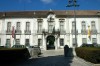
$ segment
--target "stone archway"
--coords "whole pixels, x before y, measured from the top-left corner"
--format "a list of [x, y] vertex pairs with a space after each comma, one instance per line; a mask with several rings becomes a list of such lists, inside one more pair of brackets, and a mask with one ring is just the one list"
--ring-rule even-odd
[[55, 49], [55, 44], [54, 46], [55, 42], [55, 37], [52, 35], [48, 35], [50, 36], [47, 36], [46, 40], [47, 46], [47, 50], [51, 49]]

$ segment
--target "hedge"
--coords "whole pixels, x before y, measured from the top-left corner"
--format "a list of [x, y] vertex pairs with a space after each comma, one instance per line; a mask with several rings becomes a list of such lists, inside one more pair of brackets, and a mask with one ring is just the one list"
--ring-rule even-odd
[[20, 49], [14, 48], [4, 48], [0, 49], [0, 61], [7, 61], [5, 62], [9, 61], [12, 62], [13, 61], [20, 60], [27, 59], [31, 56], [30, 55], [27, 48], [18, 48]]
[[90, 62], [95, 63], [100, 63], [100, 48], [90, 47], [82, 47], [74, 49], [76, 50], [77, 57], [78, 56]]

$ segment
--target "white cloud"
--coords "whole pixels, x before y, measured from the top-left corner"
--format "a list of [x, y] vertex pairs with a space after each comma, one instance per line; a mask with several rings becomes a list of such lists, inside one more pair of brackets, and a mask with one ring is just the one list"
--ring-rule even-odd
[[53, 2], [53, 0], [41, 0], [43, 3], [48, 4]]

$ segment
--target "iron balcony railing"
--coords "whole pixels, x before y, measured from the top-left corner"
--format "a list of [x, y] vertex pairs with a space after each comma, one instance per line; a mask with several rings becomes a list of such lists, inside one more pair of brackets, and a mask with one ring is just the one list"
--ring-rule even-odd
[[31, 35], [31, 30], [26, 30], [24, 31], [25, 35]]
[[[72, 35], [75, 35], [75, 30], [72, 29], [71, 32]], [[78, 35], [78, 30], [76, 30], [76, 34]]]
[[60, 30], [60, 34], [66, 34], [66, 31], [64, 30]]
[[13, 34], [12, 33], [12, 31], [10, 30], [6, 30], [6, 34], [9, 35]]
[[95, 29], [93, 30], [91, 30], [91, 35], [93, 35], [97, 34], [97, 30]]
[[42, 30], [37, 30], [37, 34], [42, 34]]
[[89, 31], [85, 30], [81, 30], [81, 34], [83, 35], [87, 35], [87, 32]]
[[18, 35], [22, 34], [22, 31], [20, 30], [15, 30], [15, 34]]

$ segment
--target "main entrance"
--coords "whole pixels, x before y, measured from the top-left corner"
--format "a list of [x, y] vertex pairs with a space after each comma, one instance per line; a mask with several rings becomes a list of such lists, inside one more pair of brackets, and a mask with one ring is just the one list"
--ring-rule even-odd
[[51, 49], [55, 49], [55, 44], [54, 46], [55, 38], [53, 35], [49, 35], [46, 40], [47, 48], [47, 50]]

